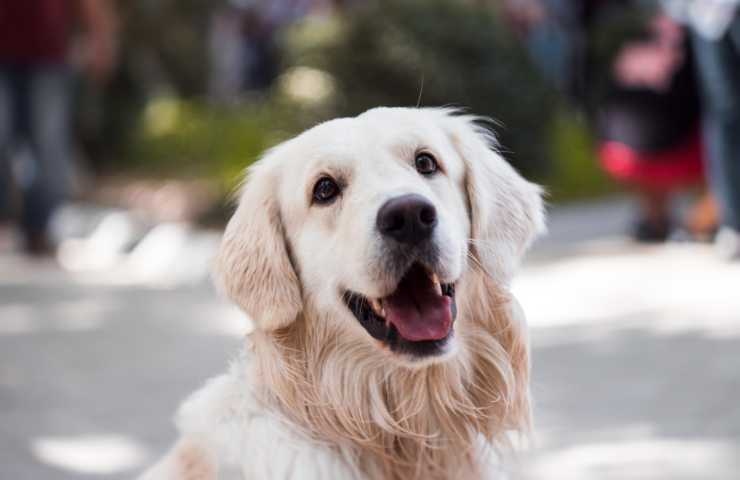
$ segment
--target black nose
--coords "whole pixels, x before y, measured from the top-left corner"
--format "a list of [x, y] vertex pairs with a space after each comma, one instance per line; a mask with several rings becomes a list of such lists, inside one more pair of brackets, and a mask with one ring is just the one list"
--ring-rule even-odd
[[377, 217], [377, 228], [384, 236], [388, 236], [401, 243], [412, 244], [417, 244], [429, 238], [437, 223], [437, 215], [435, 207], [423, 196], [416, 194], [407, 194], [389, 200], [379, 209]]

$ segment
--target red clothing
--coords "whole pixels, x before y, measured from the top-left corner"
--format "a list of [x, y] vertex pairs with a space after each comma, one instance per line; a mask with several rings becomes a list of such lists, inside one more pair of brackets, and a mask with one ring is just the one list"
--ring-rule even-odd
[[60, 63], [65, 61], [67, 50], [67, 44], [73, 18], [74, 0], [0, 0], [0, 62], [5, 62], [26, 64], [43, 63]]
[[603, 142], [599, 149], [599, 155], [602, 166], [616, 180], [637, 185], [654, 190], [659, 190], [670, 192], [683, 186], [696, 184], [704, 179], [703, 145], [701, 137], [698, 132], [679, 145], [658, 153], [641, 153], [622, 143], [611, 141]]

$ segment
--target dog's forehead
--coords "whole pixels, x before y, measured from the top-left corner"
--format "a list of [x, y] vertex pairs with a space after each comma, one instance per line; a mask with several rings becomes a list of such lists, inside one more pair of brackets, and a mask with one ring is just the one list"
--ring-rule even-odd
[[324, 167], [333, 167], [347, 169], [383, 167], [380, 161], [384, 158], [407, 158], [417, 149], [430, 149], [445, 153], [450, 149], [450, 145], [435, 117], [421, 110], [384, 108], [371, 110], [356, 117], [335, 119], [313, 127], [291, 141], [290, 161], [297, 169], [299, 164], [305, 174]]

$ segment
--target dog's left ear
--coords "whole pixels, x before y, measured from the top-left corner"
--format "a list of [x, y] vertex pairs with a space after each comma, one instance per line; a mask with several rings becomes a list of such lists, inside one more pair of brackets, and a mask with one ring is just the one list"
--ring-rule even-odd
[[490, 277], [503, 284], [508, 284], [522, 256], [537, 235], [546, 232], [541, 188], [521, 177], [501, 156], [495, 149], [496, 144], [492, 132], [475, 122], [475, 117], [445, 113], [444, 120], [451, 142], [465, 164], [465, 181], [471, 221], [471, 250]]

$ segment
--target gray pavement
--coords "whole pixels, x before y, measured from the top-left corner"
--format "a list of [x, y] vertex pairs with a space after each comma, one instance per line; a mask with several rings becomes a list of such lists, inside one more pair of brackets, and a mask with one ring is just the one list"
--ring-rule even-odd
[[[531, 446], [511, 462], [512, 479], [739, 479], [740, 452], [740, 264], [720, 263], [706, 246], [675, 244], [662, 247], [637, 247], [619, 236], [629, 218], [629, 206], [620, 201], [555, 210], [552, 216], [551, 239], [540, 242], [513, 287], [529, 317], [533, 347], [533, 390], [536, 406], [536, 429]], [[96, 245], [93, 225], [77, 229], [87, 235], [67, 243], [66, 271], [50, 263], [24, 260], [0, 240], [0, 480], [128, 478], [165, 450], [175, 435], [170, 419], [178, 402], [210, 376], [219, 373], [237, 351], [248, 325], [234, 309], [219, 300], [210, 286], [203, 258], [213, 247], [213, 234], [191, 231], [184, 227], [160, 228], [145, 247], [126, 245], [114, 253], [95, 250], [106, 237], [99, 229]], [[91, 248], [98, 253], [98, 261], [82, 265], [74, 255]], [[121, 222], [110, 221], [112, 231], [121, 233]], [[164, 254], [158, 244], [179, 245]]]
[[161, 288], [108, 284], [60, 272], [48, 264], [29, 263], [5, 256], [0, 258], [0, 480], [23, 480], [98, 478], [130, 478], [132, 471], [159, 453], [175, 438], [170, 419], [179, 399], [195, 388], [209, 376], [221, 371], [240, 343], [239, 325], [242, 321], [227, 307], [218, 302], [210, 288], [204, 285]]
[[571, 256], [553, 258], [548, 262], [526, 266], [513, 287], [529, 316], [534, 353], [533, 392], [536, 408], [535, 450], [521, 456], [519, 466], [521, 479], [740, 479], [740, 327], [740, 264], [726, 264], [717, 260], [708, 246], [674, 245], [663, 247], [638, 247], [616, 240], [587, 244]]

